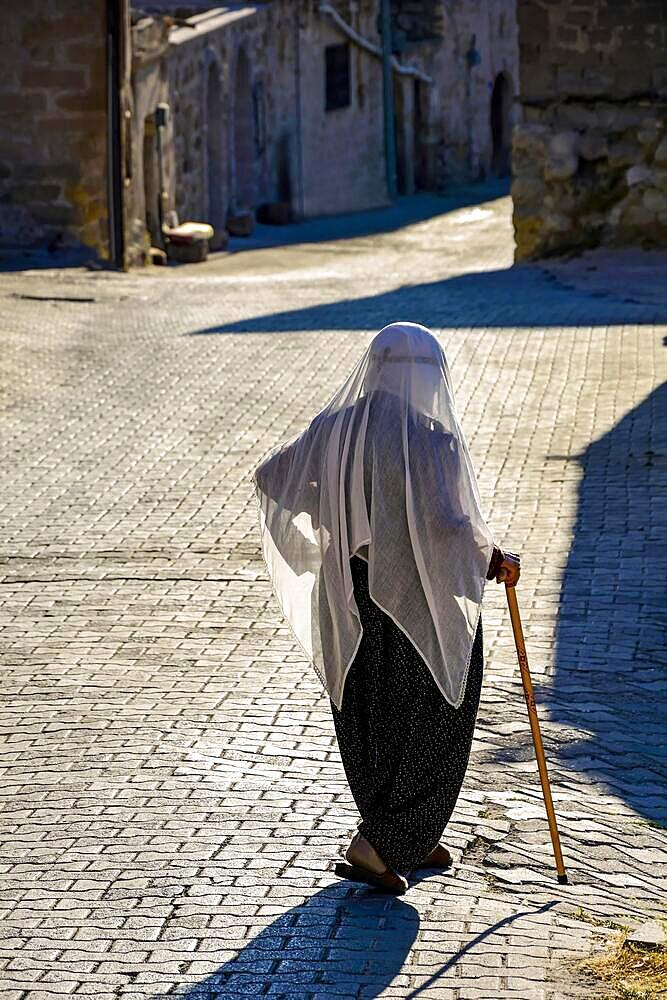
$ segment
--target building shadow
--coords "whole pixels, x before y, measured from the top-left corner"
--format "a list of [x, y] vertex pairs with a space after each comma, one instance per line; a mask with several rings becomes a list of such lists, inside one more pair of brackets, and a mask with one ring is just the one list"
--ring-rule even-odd
[[44, 246], [34, 248], [0, 248], [0, 273], [10, 273], [31, 270], [44, 270], [81, 268], [90, 264], [94, 270], [110, 270], [110, 266], [98, 261], [94, 250], [84, 247], [78, 247], [50, 250]]
[[[177, 997], [181, 1000], [238, 1000], [243, 997], [269, 995], [287, 998], [314, 994], [368, 1000], [380, 996], [402, 971], [417, 939], [420, 924], [418, 911], [404, 900], [342, 883], [326, 888], [283, 914], [214, 973], [194, 985], [172, 987], [165, 992], [154, 994], [153, 1000]], [[473, 937], [418, 986], [405, 989], [406, 1000], [413, 1000], [425, 994], [467, 954], [487, 939], [525, 916], [532, 918], [553, 908], [559, 901], [554, 899], [537, 908], [526, 908], [494, 922]], [[432, 951], [434, 946], [427, 943], [424, 949]]]
[[359, 238], [391, 232], [434, 218], [465, 207], [471, 207], [506, 197], [511, 193], [509, 179], [493, 178], [483, 182], [462, 186], [443, 193], [423, 192], [398, 198], [392, 204], [382, 208], [304, 220], [284, 226], [257, 225], [252, 235], [245, 237], [231, 237], [227, 250], [236, 253], [287, 245], [328, 242]]
[[[230, 252], [234, 254], [275, 247], [347, 240], [391, 232], [467, 207], [483, 204], [509, 195], [509, 179], [493, 178], [483, 182], [459, 187], [444, 193], [424, 192], [400, 198], [387, 207], [333, 216], [325, 216], [281, 226], [257, 224], [253, 233], [246, 237], [230, 237], [227, 251], [209, 254], [210, 261], [226, 256]], [[108, 265], [97, 260], [95, 252], [83, 246], [51, 249], [45, 247], [25, 248], [0, 247], [0, 273], [43, 269], [77, 268], [93, 263], [95, 269], [109, 269]]]
[[585, 771], [649, 821], [667, 825], [667, 643], [667, 384], [662, 385], [571, 461], [580, 463], [582, 473], [573, 539], [562, 581], [556, 637], [554, 683], [545, 693], [550, 702], [549, 715], [564, 728], [558, 735], [557, 756], [570, 769]]
[[215, 334], [309, 332], [337, 330], [377, 331], [387, 324], [402, 319], [409, 319], [431, 328], [520, 327], [603, 326], [622, 323], [647, 324], [667, 322], [667, 302], [643, 304], [610, 297], [600, 298], [583, 291], [565, 289], [537, 265], [524, 264], [500, 269], [465, 273], [436, 281], [404, 286], [382, 293], [353, 299], [339, 300], [232, 321], [188, 332], [186, 336]]

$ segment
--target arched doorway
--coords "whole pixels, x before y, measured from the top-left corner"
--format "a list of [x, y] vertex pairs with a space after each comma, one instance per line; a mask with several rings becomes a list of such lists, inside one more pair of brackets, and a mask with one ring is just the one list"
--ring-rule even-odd
[[504, 71], [497, 75], [492, 91], [490, 111], [490, 120], [492, 143], [492, 172], [498, 176], [506, 175], [510, 172], [511, 158], [512, 103], [513, 95], [513, 87], [511, 77]]
[[241, 49], [238, 54], [235, 73], [234, 86], [233, 145], [234, 150], [233, 165], [233, 211], [245, 208], [254, 208], [256, 198], [255, 175], [255, 144], [253, 102], [250, 65], [245, 52]]
[[225, 221], [224, 202], [223, 116], [220, 74], [216, 63], [210, 63], [207, 80], [207, 166], [208, 176], [207, 181], [208, 191], [207, 220], [217, 231], [223, 229]]

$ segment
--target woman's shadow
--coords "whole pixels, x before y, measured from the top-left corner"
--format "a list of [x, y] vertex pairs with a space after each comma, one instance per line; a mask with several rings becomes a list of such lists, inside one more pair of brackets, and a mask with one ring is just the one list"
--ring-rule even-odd
[[[285, 913], [263, 930], [233, 958], [206, 979], [189, 988], [177, 987], [156, 995], [155, 999], [178, 995], [179, 1000], [235, 1000], [245, 996], [278, 995], [284, 998], [332, 992], [337, 996], [362, 996], [366, 999], [378, 996], [401, 971], [417, 936], [420, 918], [415, 908], [399, 899], [341, 883], [325, 889]], [[248, 918], [239, 918], [239, 926]], [[220, 944], [224, 947], [223, 931]]]

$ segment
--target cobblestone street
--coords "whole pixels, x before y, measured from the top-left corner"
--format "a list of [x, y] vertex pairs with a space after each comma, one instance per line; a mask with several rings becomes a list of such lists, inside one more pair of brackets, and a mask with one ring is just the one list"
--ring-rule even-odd
[[[3, 532], [0, 600], [4, 627], [1, 716], [2, 940], [0, 1000], [34, 1000], [71, 993], [97, 999], [278, 997], [288, 1000], [380, 997], [461, 1000], [566, 1000], [606, 996], [574, 963], [614, 938], [613, 924], [634, 926], [664, 911], [667, 870], [665, 770], [665, 631], [667, 428], [667, 303], [628, 295], [614, 273], [574, 287], [534, 265], [512, 268], [511, 200], [491, 185], [448, 199], [420, 195], [386, 211], [269, 231], [201, 264], [123, 274], [49, 270], [0, 275], [3, 481], [0, 503]], [[452, 871], [421, 878], [398, 900], [335, 879], [332, 867], [358, 820], [339, 759], [328, 701], [282, 618], [261, 559], [250, 472], [267, 449], [306, 426], [384, 323], [402, 318], [432, 327], [446, 350], [482, 496], [496, 538], [522, 554], [523, 573], [518, 592], [570, 885], [558, 886], [503, 588], [489, 583], [484, 603], [485, 678], [471, 764], [445, 840], [456, 857]]]

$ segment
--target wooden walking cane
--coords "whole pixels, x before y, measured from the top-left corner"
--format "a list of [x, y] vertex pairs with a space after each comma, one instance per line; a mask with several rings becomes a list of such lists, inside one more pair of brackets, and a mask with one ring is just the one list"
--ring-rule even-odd
[[548, 821], [550, 834], [555, 858], [558, 882], [564, 885], [568, 881], [564, 866], [559, 836], [541, 735], [534, 696], [515, 588], [506, 584], [506, 592], [527, 708]]

